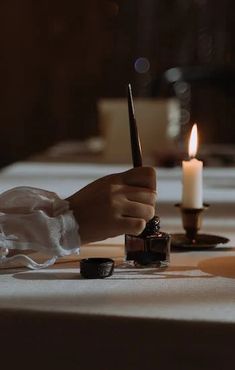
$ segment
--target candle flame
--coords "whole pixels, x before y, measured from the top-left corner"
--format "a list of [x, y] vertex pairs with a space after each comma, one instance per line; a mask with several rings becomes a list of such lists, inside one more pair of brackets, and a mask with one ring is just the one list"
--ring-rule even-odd
[[194, 124], [192, 128], [190, 137], [189, 142], [188, 153], [190, 158], [194, 158], [195, 157], [197, 153], [198, 143], [198, 139], [197, 124]]

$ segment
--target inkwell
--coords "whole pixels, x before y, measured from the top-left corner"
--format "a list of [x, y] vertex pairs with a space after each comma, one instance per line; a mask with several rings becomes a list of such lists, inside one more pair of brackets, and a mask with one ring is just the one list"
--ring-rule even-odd
[[[148, 221], [145, 228], [141, 234], [137, 236], [126, 234], [125, 237], [125, 252], [128, 265], [138, 267], [153, 267], [160, 268], [165, 267], [169, 264], [170, 254], [170, 235], [160, 230], [160, 220], [158, 216], [154, 216], [150, 221]], [[135, 117], [134, 108], [131, 85], [129, 83], [128, 88], [128, 106], [129, 118], [130, 134], [132, 154], [133, 166], [138, 167], [142, 166], [142, 153], [140, 141]]]

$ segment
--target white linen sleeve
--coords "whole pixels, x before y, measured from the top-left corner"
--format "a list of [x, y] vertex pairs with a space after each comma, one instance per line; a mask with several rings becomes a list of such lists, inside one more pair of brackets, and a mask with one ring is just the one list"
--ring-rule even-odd
[[[32, 268], [38, 268], [45, 267], [53, 263], [60, 256], [65, 256], [79, 253], [80, 240], [78, 230], [78, 225], [69, 206], [69, 202], [65, 200], [60, 199], [57, 194], [45, 190], [29, 187], [17, 187], [0, 194], [0, 266], [18, 259], [26, 266]], [[12, 248], [18, 252], [25, 250], [32, 250], [40, 252], [50, 259], [42, 264], [38, 264], [27, 256], [20, 254], [13, 256], [9, 252]]]

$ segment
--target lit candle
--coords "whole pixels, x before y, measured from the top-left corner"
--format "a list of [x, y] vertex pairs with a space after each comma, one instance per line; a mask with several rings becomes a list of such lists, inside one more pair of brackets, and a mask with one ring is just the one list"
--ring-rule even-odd
[[183, 173], [182, 180], [183, 184], [182, 201], [182, 207], [187, 208], [194, 208], [198, 209], [203, 207], [202, 192], [202, 175], [203, 163], [195, 158], [197, 151], [198, 142], [197, 131], [197, 126], [198, 125], [194, 124], [191, 133], [189, 143], [189, 149], [188, 151], [190, 159], [189, 161], [183, 161]]

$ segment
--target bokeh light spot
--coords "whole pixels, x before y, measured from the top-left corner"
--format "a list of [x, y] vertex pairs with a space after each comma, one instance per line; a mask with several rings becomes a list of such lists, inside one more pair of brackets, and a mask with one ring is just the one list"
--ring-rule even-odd
[[147, 73], [149, 71], [150, 67], [150, 63], [148, 59], [144, 57], [140, 57], [138, 58], [137, 58], [135, 62], [134, 67], [136, 71], [136, 72], [141, 73]]

